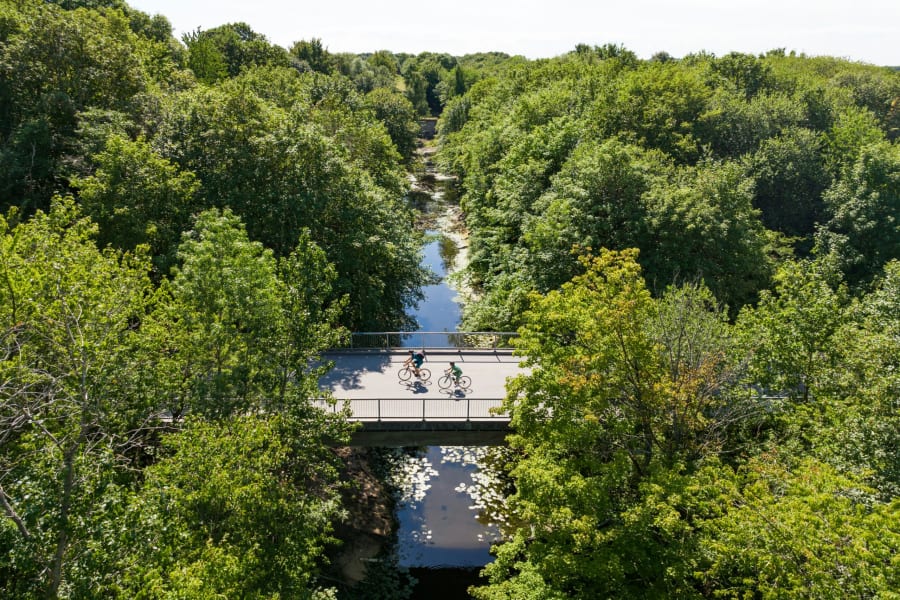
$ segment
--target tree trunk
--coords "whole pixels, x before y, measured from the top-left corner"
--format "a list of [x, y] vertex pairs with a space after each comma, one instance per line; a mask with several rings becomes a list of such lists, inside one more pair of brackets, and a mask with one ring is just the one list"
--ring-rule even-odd
[[59, 526], [56, 547], [51, 567], [46, 595], [47, 599], [56, 599], [61, 582], [63, 561], [69, 542], [69, 525], [68, 521], [75, 476], [75, 458], [79, 444], [75, 442], [65, 451], [63, 464], [64, 472], [64, 477], [62, 495], [60, 503]]

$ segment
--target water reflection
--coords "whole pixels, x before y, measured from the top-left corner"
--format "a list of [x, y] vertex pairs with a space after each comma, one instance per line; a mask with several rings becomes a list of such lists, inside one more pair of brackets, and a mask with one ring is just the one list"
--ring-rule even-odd
[[395, 469], [394, 487], [401, 491], [397, 506], [399, 562], [401, 566], [420, 567], [458, 566], [465, 567], [482, 566], [492, 560], [489, 550], [491, 544], [499, 540], [500, 531], [497, 525], [484, 519], [484, 508], [491, 498], [484, 498], [484, 492], [497, 488], [478, 467], [489, 449], [485, 447], [457, 447], [447, 446], [422, 449], [404, 456]]
[[448, 236], [442, 235], [438, 240], [438, 246], [439, 254], [442, 260], [444, 272], [452, 270], [456, 262], [457, 257], [459, 254], [459, 249], [455, 240]]
[[[392, 485], [398, 494], [396, 513], [398, 522], [397, 537], [398, 562], [401, 567], [481, 567], [492, 560], [489, 550], [492, 543], [499, 540], [500, 530], [489, 515], [501, 514], [496, 508], [501, 501], [504, 488], [496, 478], [494, 469], [484, 466], [500, 462], [485, 459], [498, 448], [447, 446], [398, 451], [393, 460]], [[461, 320], [461, 297], [446, 281], [447, 274], [458, 270], [462, 247], [454, 237], [437, 230], [439, 217], [457, 197], [453, 179], [434, 173], [432, 164], [426, 160], [427, 172], [416, 177], [411, 202], [424, 207], [430, 223], [421, 263], [436, 275], [436, 282], [423, 288], [424, 299], [408, 313], [416, 320], [420, 331], [447, 332], [445, 340], [428, 339], [428, 346], [464, 345], [463, 336], [455, 332]], [[402, 340], [405, 347], [425, 346], [424, 338], [413, 333]], [[421, 202], [426, 194], [432, 199], [426, 203]]]
[[[421, 264], [431, 270], [437, 277], [436, 283], [422, 287], [423, 299], [410, 313], [422, 331], [455, 331], [461, 319], [461, 307], [458, 293], [448, 285], [444, 279], [448, 270], [446, 262], [442, 257], [440, 240], [445, 238], [430, 230], [426, 235], [432, 240], [425, 246]], [[422, 341], [419, 336], [413, 334], [403, 340], [403, 347], [417, 347]], [[444, 340], [428, 339], [428, 345], [448, 347], [452, 344], [449, 337]]]

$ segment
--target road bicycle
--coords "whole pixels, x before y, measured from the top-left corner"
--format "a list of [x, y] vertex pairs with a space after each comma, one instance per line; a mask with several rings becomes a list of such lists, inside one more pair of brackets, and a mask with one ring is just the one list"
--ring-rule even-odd
[[[399, 371], [398, 376], [401, 381], [407, 381], [414, 376], [414, 371], [410, 365], [406, 365]], [[430, 380], [431, 374], [430, 370], [421, 366], [418, 370], [420, 381], [426, 382]]]
[[458, 379], [449, 374], [445, 373], [438, 381], [438, 387], [444, 390], [454, 387], [461, 389], [469, 389], [471, 385], [471, 378], [465, 375], [460, 376]]

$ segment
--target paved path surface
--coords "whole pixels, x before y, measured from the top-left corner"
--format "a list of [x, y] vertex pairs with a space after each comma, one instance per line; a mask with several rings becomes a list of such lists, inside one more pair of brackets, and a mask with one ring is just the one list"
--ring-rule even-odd
[[[399, 380], [398, 373], [409, 355], [407, 351], [341, 352], [326, 353], [323, 358], [334, 362], [334, 367], [320, 381], [320, 388], [330, 390], [338, 400], [349, 400], [355, 417], [362, 420], [458, 420], [497, 419], [496, 415], [490, 415], [490, 409], [499, 405], [505, 394], [506, 379], [521, 373], [520, 358], [503, 351], [481, 350], [443, 350], [427, 351], [424, 366], [432, 372], [428, 382], [412, 380], [405, 382]], [[463, 390], [441, 390], [437, 383], [452, 359], [472, 381], [470, 388]]]

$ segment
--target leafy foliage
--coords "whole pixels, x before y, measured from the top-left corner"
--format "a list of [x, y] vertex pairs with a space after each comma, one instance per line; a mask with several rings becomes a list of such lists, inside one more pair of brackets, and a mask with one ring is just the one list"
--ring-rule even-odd
[[187, 228], [193, 199], [200, 186], [192, 172], [179, 173], [177, 167], [155, 154], [144, 140], [134, 142], [112, 135], [107, 141], [105, 150], [94, 158], [98, 168], [91, 177], [75, 182], [83, 208], [100, 227], [99, 244], [125, 249], [132, 249], [140, 244], [148, 244], [159, 274], [167, 274], [175, 262], [174, 249], [182, 232]]
[[134, 351], [137, 334], [132, 324], [143, 316], [150, 287], [146, 254], [129, 255], [97, 249], [92, 240], [97, 228], [80, 216], [71, 200], [56, 199], [50, 213], [38, 212], [31, 221], [15, 226], [3, 219], [0, 265], [4, 291], [0, 292], [2, 349], [0, 401], [0, 482], [5, 519], [11, 519], [18, 528], [14, 543], [7, 537], [2, 567], [5, 595], [58, 597], [63, 585], [83, 588], [90, 584], [82, 571], [90, 566], [82, 561], [93, 537], [101, 533], [105, 504], [116, 500], [116, 471], [141, 455], [137, 443], [153, 405], [136, 388], [134, 373], [141, 369]]
[[[460, 177], [473, 257], [467, 273], [480, 298], [467, 309], [469, 326], [508, 328], [518, 324], [502, 315], [517, 312], [505, 304], [530, 291], [547, 292], [576, 274], [570, 247], [640, 248], [640, 261], [655, 294], [674, 282], [701, 278], [734, 313], [768, 287], [773, 263], [794, 252], [807, 257], [815, 244], [838, 255], [849, 282], [870, 281], [894, 254], [854, 248], [864, 238], [877, 244], [898, 238], [891, 230], [868, 236], [845, 215], [836, 218], [837, 206], [853, 195], [854, 168], [866, 148], [880, 142], [876, 155], [890, 158], [892, 144], [883, 141], [893, 126], [892, 99], [900, 89], [896, 72], [834, 59], [813, 59], [774, 52], [758, 57], [735, 53], [719, 58], [702, 53], [675, 60], [638, 60], [621, 49], [581, 47], [557, 59], [519, 63], [512, 60], [450, 101], [440, 123], [442, 164]], [[635, 167], [646, 173], [640, 187], [600, 183], [617, 169], [603, 166], [613, 144], [625, 144]], [[890, 210], [872, 208], [865, 227], [892, 228]], [[618, 215], [601, 235], [602, 214]]]
[[[2, 221], [2, 290], [0, 418], [0, 496], [3, 508], [2, 591], [18, 597], [141, 593], [153, 596], [215, 592], [265, 594], [271, 589], [312, 598], [318, 561], [329, 538], [327, 522], [339, 517], [334, 466], [326, 444], [347, 440], [349, 426], [340, 414], [327, 416], [310, 407], [319, 371], [308, 367], [322, 348], [337, 343], [342, 331], [335, 324], [343, 304], [329, 302], [335, 271], [307, 234], [280, 263], [258, 243], [251, 242], [233, 213], [203, 212], [181, 246], [182, 263], [173, 279], [154, 292], [144, 245], [131, 255], [95, 246], [96, 225], [79, 215], [73, 201], [59, 199], [49, 214], [41, 212], [20, 225], [15, 211]], [[225, 519], [229, 535], [218, 539], [201, 526], [210, 516], [196, 507], [202, 493], [212, 502], [240, 502], [246, 519], [261, 518], [260, 522]], [[279, 575], [247, 579], [245, 568], [270, 565]], [[276, 535], [260, 523], [283, 523], [283, 534]], [[159, 431], [170, 431], [167, 449], [159, 446]], [[183, 431], [178, 424], [187, 409], [193, 418]], [[197, 448], [207, 448], [211, 462], [201, 463]], [[261, 536], [256, 542], [245, 536], [252, 530]], [[246, 417], [247, 413], [268, 413], [267, 418]], [[161, 535], [158, 546], [144, 543]], [[207, 472], [219, 468], [219, 480]], [[234, 435], [221, 435], [231, 425]]]
[[835, 252], [850, 283], [855, 284], [871, 280], [882, 266], [892, 260], [900, 259], [900, 148], [895, 144], [881, 143], [863, 148], [847, 177], [835, 183], [827, 192], [825, 196], [831, 217], [820, 238], [824, 251]]
[[81, 7], [64, 10], [57, 4], [29, 1], [3, 4], [4, 21], [8, 24], [0, 53], [0, 131], [2, 138], [0, 151], [0, 207], [22, 206], [28, 215], [37, 208], [47, 210], [53, 193], [67, 191], [67, 178], [72, 168], [85, 158], [78, 154], [77, 133], [81, 112], [104, 110], [138, 116], [148, 95], [165, 80], [165, 85], [181, 86], [177, 73], [178, 51], [170, 44], [171, 38], [166, 28], [139, 28], [137, 11], [122, 12], [116, 9], [95, 10]]
[[[470, 590], [477, 598], [592, 598], [596, 597], [765, 598], [844, 597], [848, 590], [859, 597], [894, 597], [900, 542], [897, 497], [890, 491], [895, 472], [879, 459], [896, 440], [896, 420], [884, 412], [895, 377], [888, 375], [872, 388], [846, 375], [830, 356], [846, 356], [834, 339], [842, 329], [880, 347], [873, 355], [886, 359], [880, 327], [896, 328], [897, 314], [887, 317], [884, 293], [875, 293], [857, 319], [852, 319], [841, 301], [843, 290], [831, 287], [821, 265], [808, 264], [802, 272], [780, 272], [778, 296], [765, 296], [753, 314], [742, 313], [742, 326], [732, 327], [708, 290], [694, 286], [670, 289], [656, 301], [644, 286], [634, 252], [602, 252], [595, 258], [584, 257], [585, 273], [543, 296], [534, 296], [517, 346], [532, 371], [512, 381], [504, 407], [511, 411], [514, 430], [509, 442], [518, 453], [510, 471], [516, 489], [508, 504], [512, 525], [485, 571], [490, 584]], [[795, 372], [805, 376], [776, 406], [748, 394], [745, 385], [770, 374], [772, 385], [791, 386]], [[861, 481], [867, 460], [878, 467], [882, 496]], [[876, 415], [888, 418], [871, 443], [860, 443]], [[879, 407], [869, 411], [845, 394], [870, 393]], [[744, 327], [752, 329], [755, 353], [748, 360], [741, 336]], [[776, 337], [779, 327], [800, 328]], [[893, 274], [884, 283], [893, 289]]]
[[188, 422], [184, 430], [165, 439], [167, 456], [146, 471], [146, 481], [134, 503], [134, 514], [129, 516], [124, 534], [134, 543], [128, 546], [121, 567], [124, 571], [123, 593], [149, 598], [189, 597], [206, 598], [243, 596], [317, 598], [315, 576], [324, 546], [333, 539], [329, 536], [332, 521], [340, 516], [337, 490], [326, 484], [336, 478], [334, 459], [314, 432], [319, 428], [292, 417], [265, 417], [237, 417], [221, 423]]

